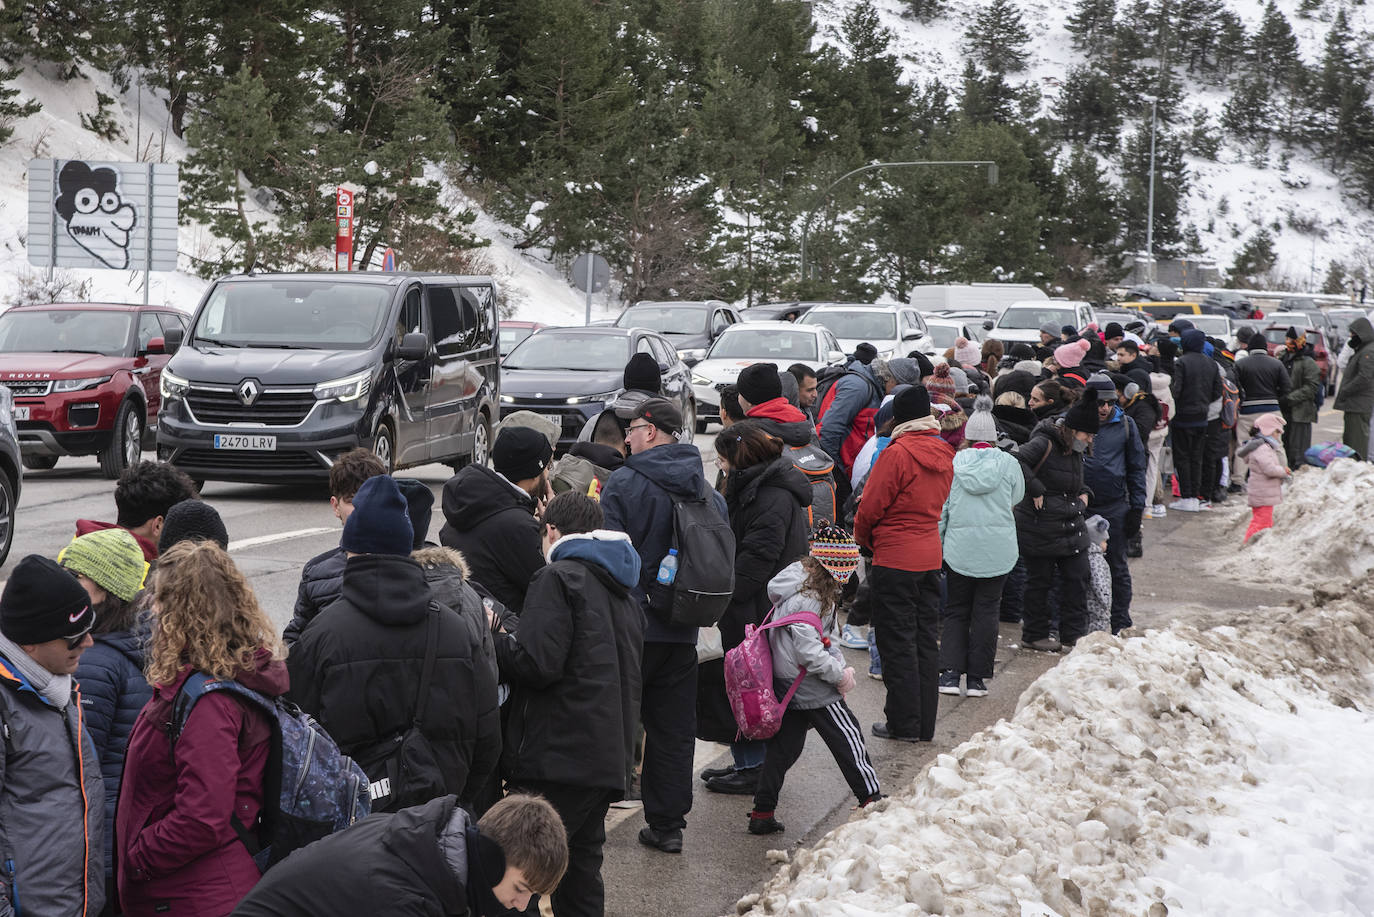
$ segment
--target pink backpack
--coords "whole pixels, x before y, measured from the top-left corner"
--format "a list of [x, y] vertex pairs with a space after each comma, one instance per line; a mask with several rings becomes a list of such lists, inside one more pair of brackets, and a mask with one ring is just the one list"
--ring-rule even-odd
[[784, 697], [778, 701], [774, 692], [772, 654], [766, 631], [796, 623], [808, 623], [823, 635], [823, 627], [820, 617], [813, 612], [799, 612], [772, 621], [773, 609], [759, 626], [746, 625], [744, 641], [724, 654], [724, 675], [728, 698], [741, 735], [746, 739], [761, 740], [770, 738], [777, 733], [787, 706], [807, 673], [803, 666]]

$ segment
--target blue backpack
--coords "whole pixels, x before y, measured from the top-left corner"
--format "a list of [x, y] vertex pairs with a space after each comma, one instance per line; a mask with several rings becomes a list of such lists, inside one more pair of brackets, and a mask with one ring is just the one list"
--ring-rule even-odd
[[232, 680], [220, 680], [199, 671], [188, 677], [174, 700], [168, 732], [173, 749], [197, 701], [211, 691], [226, 691], [265, 712], [274, 727], [265, 775], [264, 803], [257, 826], [246, 826], [234, 814], [230, 820], [239, 838], [263, 872], [296, 849], [349, 826], [370, 813], [369, 780], [360, 766], [341, 753], [336, 743], [314, 719], [283, 698], [269, 698]]

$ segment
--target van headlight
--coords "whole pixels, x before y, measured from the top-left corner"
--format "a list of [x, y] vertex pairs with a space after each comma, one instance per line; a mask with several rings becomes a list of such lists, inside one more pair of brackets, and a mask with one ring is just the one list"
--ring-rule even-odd
[[350, 376], [321, 383], [315, 386], [314, 391], [315, 397], [320, 400], [336, 400], [340, 402], [352, 402], [365, 396], [370, 392], [371, 371], [367, 370]]
[[164, 369], [160, 375], [159, 389], [164, 401], [181, 399], [185, 396], [189, 388], [188, 381]]
[[53, 384], [53, 392], [72, 392], [95, 387], [109, 381], [113, 377], [109, 375], [105, 376], [55, 380]]
[[566, 403], [570, 405], [574, 405], [598, 402], [606, 403], [612, 401], [620, 395], [622, 390], [615, 390], [610, 392], [599, 394], [578, 396], [567, 398]]

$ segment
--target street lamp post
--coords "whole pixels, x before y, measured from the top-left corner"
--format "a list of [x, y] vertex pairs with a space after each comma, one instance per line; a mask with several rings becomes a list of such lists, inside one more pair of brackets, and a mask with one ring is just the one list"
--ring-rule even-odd
[[1152, 111], [1150, 141], [1150, 154], [1148, 188], [1147, 223], [1147, 277], [1149, 282], [1155, 282], [1155, 263], [1153, 253], [1153, 233], [1156, 137], [1157, 98], [1151, 98]]
[[804, 283], [807, 278], [806, 242], [810, 223], [816, 212], [826, 200], [831, 190], [846, 179], [864, 172], [885, 168], [898, 168], [924, 166], [986, 166], [988, 171], [988, 181], [990, 185], [996, 185], [998, 181], [998, 167], [996, 161], [911, 161], [907, 162], [882, 162], [870, 164], [847, 172], [829, 184], [822, 192], [818, 203], [809, 210], [802, 225], [800, 252], [800, 271], [801, 279]]

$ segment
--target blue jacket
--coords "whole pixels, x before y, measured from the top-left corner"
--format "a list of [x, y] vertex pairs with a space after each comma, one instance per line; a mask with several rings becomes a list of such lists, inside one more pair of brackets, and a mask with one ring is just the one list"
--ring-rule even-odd
[[113, 875], [113, 840], [114, 818], [129, 738], [138, 715], [153, 693], [143, 674], [146, 647], [151, 637], [150, 619], [146, 619], [133, 630], [94, 635], [94, 645], [83, 653], [75, 677], [81, 688], [81, 700], [86, 728], [94, 746], [104, 784], [106, 876]]
[[1083, 467], [1084, 479], [1091, 492], [1089, 507], [1102, 507], [1125, 501], [1134, 509], [1143, 509], [1145, 505], [1147, 458], [1133, 420], [1118, 407], [1114, 407], [1111, 417], [1101, 425], [1093, 441], [1091, 454], [1085, 457]]
[[834, 396], [821, 422], [820, 445], [837, 464], [841, 465], [841, 449], [859, 412], [867, 408], [877, 409], [881, 404], [884, 394], [883, 387], [869, 366], [855, 359], [847, 366], [848, 373], [840, 377], [834, 384]]
[[[696, 644], [697, 628], [670, 625], [647, 611], [646, 590], [656, 579], [659, 564], [670, 548], [673, 535], [673, 495], [696, 498], [707, 486], [704, 478], [701, 453], [695, 446], [684, 443], [669, 443], [626, 458], [624, 466], [613, 473], [602, 488], [601, 499], [605, 528], [628, 533], [641, 559], [638, 583], [631, 592], [646, 614], [644, 642]], [[710, 491], [722, 519], [728, 519], [726, 502], [718, 492]]]
[[997, 448], [979, 449], [970, 448], [959, 451], [953, 459], [953, 478], [950, 493], [944, 505], [939, 524], [945, 563], [950, 569], [967, 577], [990, 578], [1005, 575], [1014, 567], [1018, 556], [1018, 541], [1013, 509], [1025, 495], [1025, 479], [1020, 462], [1013, 456]]

